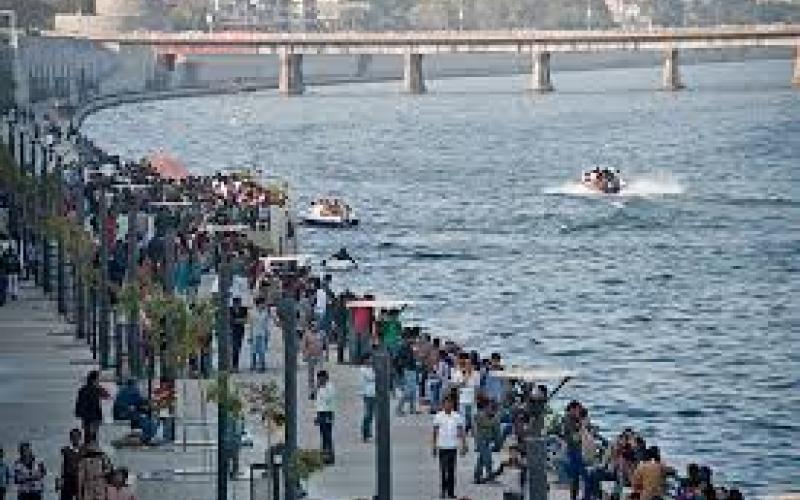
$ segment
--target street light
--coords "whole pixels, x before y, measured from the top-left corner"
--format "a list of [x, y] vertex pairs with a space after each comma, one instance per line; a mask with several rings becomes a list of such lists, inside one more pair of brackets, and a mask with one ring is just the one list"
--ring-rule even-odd
[[17, 29], [17, 16], [15, 10], [0, 10], [0, 18], [4, 18], [8, 19], [8, 27], [10, 35], [9, 43], [12, 50], [12, 81], [14, 84], [14, 101], [17, 106], [27, 102], [27, 97], [22, 98], [28, 94], [23, 94], [22, 75], [22, 71], [19, 54], [19, 37]]
[[16, 27], [17, 23], [17, 18], [15, 10], [0, 10], [0, 17], [4, 17], [8, 19], [10, 35], [10, 46], [16, 51], [19, 45], [17, 31]]
[[593, 0], [587, 0], [587, 30], [590, 31], [592, 30], [592, 14], [591, 1]]

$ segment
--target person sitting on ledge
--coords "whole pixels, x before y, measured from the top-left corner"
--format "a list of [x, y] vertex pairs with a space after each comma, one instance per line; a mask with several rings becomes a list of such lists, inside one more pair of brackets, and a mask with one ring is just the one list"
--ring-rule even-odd
[[113, 408], [113, 415], [115, 420], [129, 420], [131, 424], [131, 428], [141, 430], [140, 440], [142, 444], [152, 444], [158, 429], [158, 420], [152, 416], [150, 405], [148, 401], [140, 392], [133, 379], [128, 379], [124, 387], [120, 389], [114, 401]]
[[115, 398], [112, 409], [113, 417], [115, 421], [132, 420], [136, 412], [136, 409], [146, 404], [146, 400], [141, 394], [136, 384], [134, 379], [128, 379], [123, 387], [118, 392]]

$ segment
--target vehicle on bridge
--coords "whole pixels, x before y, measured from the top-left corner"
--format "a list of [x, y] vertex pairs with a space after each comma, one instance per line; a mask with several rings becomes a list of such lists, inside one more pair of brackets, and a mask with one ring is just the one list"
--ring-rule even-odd
[[581, 182], [584, 187], [594, 192], [605, 194], [620, 194], [626, 184], [622, 177], [619, 169], [612, 170], [605, 168], [596, 167], [593, 169], [583, 172]]
[[321, 198], [311, 203], [311, 205], [303, 220], [306, 225], [325, 227], [348, 227], [358, 225], [358, 219], [356, 218], [352, 209], [347, 203], [337, 198]]

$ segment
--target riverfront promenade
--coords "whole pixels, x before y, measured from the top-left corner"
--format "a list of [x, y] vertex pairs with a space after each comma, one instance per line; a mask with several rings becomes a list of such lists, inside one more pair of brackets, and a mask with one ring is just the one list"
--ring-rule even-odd
[[[60, 467], [59, 448], [65, 444], [69, 430], [79, 425], [73, 416], [75, 393], [88, 371], [97, 368], [85, 343], [74, 338], [74, 326], [65, 323], [55, 310], [55, 305], [29, 282], [23, 282], [21, 299], [0, 307], [0, 410], [3, 424], [0, 428], [0, 443], [11, 461], [16, 455], [15, 446], [22, 440], [30, 440], [38, 456], [48, 468], [47, 491], [54, 495], [54, 479]], [[216, 432], [216, 405], [207, 404], [206, 427], [189, 427], [187, 435], [188, 447], [182, 444], [183, 430], [179, 422], [177, 443], [150, 448], [114, 449], [109, 442], [127, 433], [127, 425], [110, 423], [110, 405], [105, 403], [106, 420], [101, 430], [101, 444], [115, 465], [130, 467], [139, 500], [176, 499], [201, 500], [214, 498], [214, 450], [202, 441]], [[334, 434], [338, 461], [312, 477], [309, 483], [310, 498], [318, 500], [340, 500], [371, 497], [374, 491], [375, 463], [374, 443], [361, 443], [359, 432], [362, 408], [358, 390], [358, 369], [333, 362], [325, 363], [337, 390]], [[430, 454], [431, 415], [392, 417], [393, 475], [394, 498], [408, 500], [438, 498], [438, 461]], [[300, 448], [317, 448], [320, 434], [313, 423], [313, 402], [308, 400], [305, 379], [306, 366], [301, 362], [298, 367], [298, 429]], [[502, 498], [502, 488], [496, 485], [475, 485], [471, 483], [475, 455], [472, 450], [459, 460], [457, 493], [466, 498], [486, 500]], [[282, 343], [277, 333], [272, 339], [268, 373], [263, 375], [243, 373], [233, 377], [236, 382], [274, 380], [282, 384]], [[248, 427], [255, 446], [242, 449], [241, 470], [246, 471], [250, 463], [262, 461], [267, 436], [253, 416], [248, 416]], [[179, 414], [194, 422], [200, 422], [202, 399], [197, 381], [184, 381], [186, 399], [179, 405]], [[239, 480], [230, 482], [230, 498], [249, 499], [249, 484], [244, 473]], [[260, 481], [256, 498], [267, 498], [267, 481]], [[551, 498], [567, 498], [565, 491], [551, 488]], [[113, 384], [104, 381], [104, 386], [114, 393]]]
[[0, 445], [5, 449], [6, 459], [10, 464], [17, 456], [17, 446], [21, 440], [30, 441], [37, 456], [42, 459], [50, 472], [45, 485], [52, 492], [56, 472], [60, 464], [59, 449], [66, 444], [69, 430], [77, 425], [73, 415], [75, 392], [91, 365], [83, 363], [91, 359], [85, 344], [74, 340], [73, 327], [64, 323], [55, 311], [55, 306], [30, 282], [21, 282], [21, 298], [0, 307]]

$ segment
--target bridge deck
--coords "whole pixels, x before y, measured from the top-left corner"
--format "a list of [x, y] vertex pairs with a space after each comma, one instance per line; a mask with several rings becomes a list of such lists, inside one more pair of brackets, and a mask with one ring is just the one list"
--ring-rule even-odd
[[164, 32], [96, 33], [78, 34], [47, 32], [44, 36], [86, 39], [100, 43], [127, 45], [151, 45], [161, 52], [186, 53], [212, 53], [216, 51], [270, 54], [278, 53], [301, 54], [399, 54], [412, 52], [422, 54], [473, 52], [570, 52], [579, 51], [688, 49], [775, 46], [800, 46], [800, 25], [781, 25], [727, 26], [711, 28], [679, 28], [642, 31], [552, 31], [530, 30], [486, 31], [449, 31], [296, 33], [228, 32], [217, 33], [187, 32], [170, 33]]

